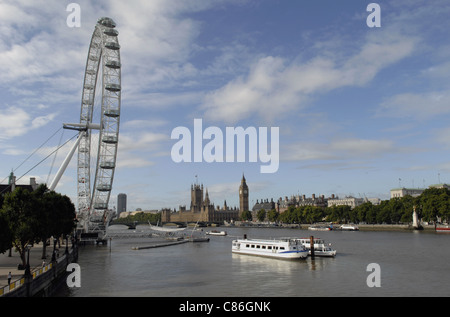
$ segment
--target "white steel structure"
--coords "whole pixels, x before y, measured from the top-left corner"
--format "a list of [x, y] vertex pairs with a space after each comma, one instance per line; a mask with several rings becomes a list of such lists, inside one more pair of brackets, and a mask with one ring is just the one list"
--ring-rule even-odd
[[[121, 99], [121, 75], [120, 46], [118, 40], [118, 33], [115, 22], [111, 18], [103, 17], [97, 21], [91, 40], [87, 58], [81, 104], [80, 122], [76, 124], [65, 124], [64, 128], [80, 130], [77, 141], [67, 159], [66, 166], [62, 166], [49, 188], [53, 190], [67, 165], [74, 150], [78, 145], [77, 176], [78, 219], [86, 232], [102, 231], [109, 220], [108, 205], [115, 171], [119, 132], [119, 126]], [[94, 149], [95, 143], [92, 138], [92, 130], [98, 130], [98, 148]], [[101, 109], [94, 109], [95, 101], [100, 99], [97, 95], [101, 94]], [[99, 122], [93, 122], [96, 112], [100, 112]]]

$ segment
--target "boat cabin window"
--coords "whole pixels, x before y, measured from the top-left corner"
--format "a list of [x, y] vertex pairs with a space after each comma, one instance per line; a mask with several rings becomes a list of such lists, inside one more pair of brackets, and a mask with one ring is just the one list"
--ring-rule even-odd
[[280, 247], [280, 250], [284, 250], [285, 248], [284, 247]]
[[272, 248], [272, 246], [267, 246], [267, 249], [271, 250]]

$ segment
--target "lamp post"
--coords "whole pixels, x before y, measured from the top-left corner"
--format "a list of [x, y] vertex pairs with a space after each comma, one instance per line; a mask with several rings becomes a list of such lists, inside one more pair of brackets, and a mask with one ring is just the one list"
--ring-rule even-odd
[[31, 246], [28, 245], [26, 248], [27, 252], [27, 261], [25, 269], [25, 276], [29, 276], [31, 275], [30, 266], [29, 258], [30, 254]]
[[57, 241], [54, 237], [54, 246], [52, 256], [52, 262], [55, 262], [56, 260], [56, 245]]

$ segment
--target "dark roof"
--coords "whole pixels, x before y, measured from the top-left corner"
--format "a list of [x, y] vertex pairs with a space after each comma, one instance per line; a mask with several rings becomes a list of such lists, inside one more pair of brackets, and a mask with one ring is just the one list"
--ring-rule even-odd
[[252, 211], [258, 211], [262, 209], [266, 210], [267, 211], [272, 210], [270, 209], [275, 209], [275, 203], [272, 199], [270, 202], [266, 199], [263, 203], [262, 199], [261, 202], [258, 202], [253, 206]]
[[[11, 192], [11, 185], [7, 184], [0, 184], [0, 194], [4, 194], [8, 192]], [[19, 185], [15, 184], [16, 188], [19, 187], [29, 190], [30, 192], [33, 191], [33, 187], [30, 185]]]

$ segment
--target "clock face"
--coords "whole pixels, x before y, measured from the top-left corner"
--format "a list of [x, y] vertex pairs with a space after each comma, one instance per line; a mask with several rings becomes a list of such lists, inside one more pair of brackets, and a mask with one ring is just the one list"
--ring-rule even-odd
[[242, 194], [242, 190], [240, 190], [240, 194]]
[[247, 190], [244, 190], [244, 194], [247, 194]]

